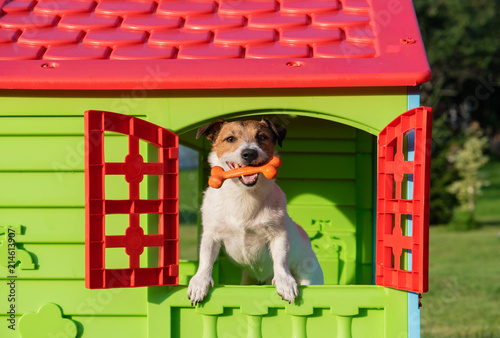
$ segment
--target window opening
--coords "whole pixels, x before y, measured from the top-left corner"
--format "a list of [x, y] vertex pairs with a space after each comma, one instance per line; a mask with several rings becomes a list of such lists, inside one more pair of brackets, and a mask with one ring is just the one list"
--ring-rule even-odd
[[198, 261], [198, 244], [199, 240], [198, 229], [200, 201], [199, 160], [199, 152], [189, 147], [181, 145], [179, 152], [179, 185], [180, 189], [179, 194], [179, 237], [180, 249], [179, 256], [181, 260], [194, 261]]

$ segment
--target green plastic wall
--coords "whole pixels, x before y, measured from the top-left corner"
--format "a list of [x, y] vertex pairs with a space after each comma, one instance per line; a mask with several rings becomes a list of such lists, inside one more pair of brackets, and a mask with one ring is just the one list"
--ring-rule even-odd
[[[403, 336], [407, 330], [407, 293], [369, 285], [348, 286], [348, 284], [369, 284], [372, 258], [371, 238], [373, 145], [374, 139], [368, 133], [376, 135], [387, 123], [406, 110], [406, 88], [310, 89], [306, 90], [148, 91], [138, 88], [124, 92], [0, 91], [0, 248], [5, 249], [7, 227], [16, 228], [17, 256], [21, 262], [16, 267], [16, 331], [8, 329], [8, 272], [5, 266], [6, 252], [0, 251], [0, 295], [2, 310], [0, 314], [0, 337], [35, 336], [74, 336], [74, 328], [59, 332], [50, 332], [62, 318], [71, 319], [77, 329], [77, 335], [85, 337], [194, 337], [212, 337], [269, 336], [322, 337], [322, 332], [328, 332], [328, 336], [353, 337], [388, 337]], [[218, 117], [232, 118], [265, 115], [290, 118], [288, 137], [281, 152], [284, 163], [278, 181], [288, 195], [290, 214], [313, 238], [329, 286], [302, 287], [300, 300], [294, 306], [283, 302], [272, 287], [217, 286], [209, 301], [197, 308], [189, 306], [185, 287], [89, 290], [84, 287], [84, 177], [83, 111], [91, 109], [111, 111], [135, 115], [179, 133], [183, 142], [205, 154], [208, 148], [206, 141], [194, 141], [194, 129]], [[55, 303], [63, 311], [39, 327], [30, 326], [18, 320], [23, 314], [34, 313], [47, 303]], [[122, 161], [125, 152], [126, 137], [110, 136], [106, 151], [107, 161]], [[126, 198], [126, 185], [116, 177], [106, 182], [107, 198]], [[236, 283], [237, 272], [221, 258], [218, 268], [219, 284]], [[109, 268], [123, 267], [127, 262], [123, 252], [109, 250]], [[183, 262], [181, 266], [180, 284], [185, 284], [196, 269], [195, 262]], [[120, 231], [120, 217], [110, 217], [106, 222], [109, 234]], [[300, 167], [310, 161], [319, 164], [308, 174]], [[149, 148], [143, 143], [140, 150], [145, 156]], [[143, 197], [147, 197], [145, 180]]]

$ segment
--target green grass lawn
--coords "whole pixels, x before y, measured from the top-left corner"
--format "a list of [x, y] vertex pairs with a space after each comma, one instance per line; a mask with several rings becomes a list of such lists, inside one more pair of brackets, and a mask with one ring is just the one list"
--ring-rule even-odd
[[198, 239], [197, 224], [181, 224], [179, 230], [179, 240], [180, 244], [179, 249], [179, 259], [184, 260], [194, 261], [198, 260], [197, 253]]
[[491, 183], [477, 201], [477, 219], [482, 226], [477, 230], [462, 232], [453, 232], [444, 227], [432, 227], [430, 234], [430, 291], [422, 298], [422, 337], [500, 337], [500, 162], [493, 162], [486, 165], [484, 169]]
[[476, 210], [477, 220], [484, 225], [495, 225], [500, 226], [500, 160], [487, 163], [484, 168], [485, 178], [489, 180], [489, 186], [485, 188], [483, 194], [480, 196], [476, 206]]

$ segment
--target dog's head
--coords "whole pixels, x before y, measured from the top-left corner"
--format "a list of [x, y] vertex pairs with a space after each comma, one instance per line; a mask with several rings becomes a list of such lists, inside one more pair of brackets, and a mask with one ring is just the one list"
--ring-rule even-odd
[[[204, 135], [212, 142], [212, 155], [217, 157], [210, 159], [211, 165], [217, 165], [222, 166], [225, 170], [248, 166], [259, 166], [267, 162], [275, 153], [274, 147], [277, 142], [282, 147], [282, 142], [286, 135], [286, 129], [283, 127], [274, 123], [268, 119], [263, 119], [260, 121], [251, 120], [243, 121], [227, 122], [222, 120], [218, 120], [199, 128], [197, 134], [196, 139]], [[247, 187], [254, 186], [257, 182], [259, 174], [244, 176], [239, 178], [240, 182]]]

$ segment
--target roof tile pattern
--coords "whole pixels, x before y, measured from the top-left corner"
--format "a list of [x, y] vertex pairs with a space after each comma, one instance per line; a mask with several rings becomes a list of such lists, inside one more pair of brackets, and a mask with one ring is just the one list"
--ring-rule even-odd
[[46, 59], [51, 60], [87, 60], [102, 59], [125, 60], [166, 59], [215, 59], [238, 58], [258, 59], [301, 58], [372, 58], [376, 56], [376, 36], [373, 30], [368, 0], [126, 0], [5, 0], [0, 15], [0, 60]]
[[62, 1], [52, 0], [41, 0], [34, 8], [34, 12], [37, 13], [44, 14], [67, 15], [82, 13], [86, 13], [90, 12], [94, 9], [95, 5], [94, 1], [90, 0], [81, 0], [77, 1], [73, 0]]
[[6, 13], [24, 12], [29, 11], [37, 4], [34, 0], [30, 0], [26, 1], [19, 0], [17, 1], [13, 1], [8, 3], [3, 6], [2, 10]]

